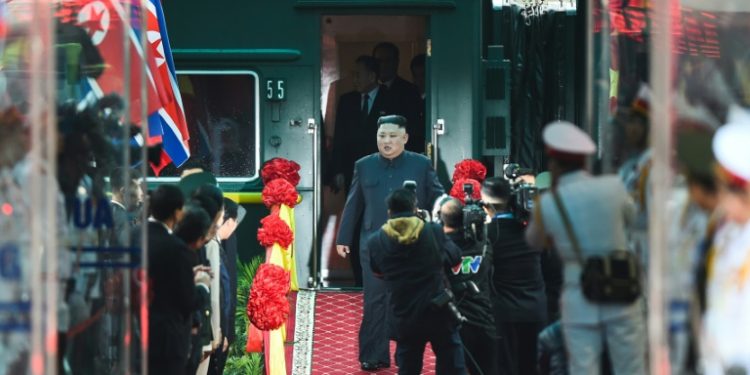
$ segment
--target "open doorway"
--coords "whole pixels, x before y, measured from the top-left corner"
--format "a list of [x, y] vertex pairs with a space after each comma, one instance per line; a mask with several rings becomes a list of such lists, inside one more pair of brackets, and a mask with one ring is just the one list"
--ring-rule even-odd
[[[406, 148], [418, 152], [424, 152], [426, 142], [425, 107], [425, 56], [427, 41], [427, 16], [347, 15], [330, 15], [321, 17], [321, 104], [325, 138], [324, 147], [323, 171], [326, 186], [323, 190], [321, 265], [321, 280], [324, 287], [357, 287], [360, 279], [356, 277], [358, 259], [356, 255], [346, 259], [339, 257], [335, 250], [336, 235], [349, 186], [351, 176], [343, 177], [340, 171], [350, 168], [343, 160], [354, 159], [361, 154], [377, 151], [375, 129], [371, 123], [377, 120], [378, 115], [391, 114], [401, 114], [408, 118], [410, 138]], [[366, 102], [369, 98], [360, 78], [369, 68], [359, 68], [363, 64], [363, 57], [375, 57], [380, 75], [377, 84], [379, 90], [373, 92], [391, 92], [383, 97], [393, 96], [393, 108], [387, 106], [381, 107], [376, 97], [373, 102]], [[384, 56], [392, 52], [394, 46], [397, 51], [397, 64], [390, 64]], [[356, 149], [361, 153], [341, 158], [342, 145], [349, 149]], [[362, 112], [359, 116], [347, 116], [349, 112]], [[398, 89], [399, 82], [404, 86], [403, 90]]]

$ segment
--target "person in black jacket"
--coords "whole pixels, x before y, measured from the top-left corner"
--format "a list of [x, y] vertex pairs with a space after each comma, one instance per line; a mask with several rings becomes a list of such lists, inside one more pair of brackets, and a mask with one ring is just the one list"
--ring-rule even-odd
[[546, 321], [546, 299], [539, 252], [530, 248], [525, 240], [525, 225], [516, 218], [509, 204], [512, 198], [510, 183], [501, 177], [490, 177], [483, 182], [481, 193], [486, 211], [491, 220], [487, 227], [487, 236], [492, 245], [493, 255], [492, 299], [495, 309], [495, 322], [499, 339], [498, 361], [501, 373], [515, 375], [536, 375], [536, 360], [537, 338]]
[[388, 42], [381, 42], [374, 47], [372, 55], [378, 61], [380, 68], [379, 81], [385, 89], [393, 98], [396, 107], [394, 113], [401, 115], [407, 118], [409, 125], [408, 132], [411, 138], [407, 148], [411, 152], [422, 153], [425, 151], [426, 131], [424, 122], [420, 120], [420, 112], [424, 112], [424, 105], [418, 87], [414, 84], [398, 76], [398, 72], [400, 61], [400, 53], [398, 48], [395, 44]]
[[446, 236], [461, 249], [461, 263], [448, 270], [452, 290], [456, 297], [458, 310], [468, 319], [462, 326], [460, 332], [461, 338], [464, 345], [465, 359], [470, 374], [477, 374], [488, 375], [498, 374], [496, 355], [497, 345], [492, 303], [490, 297], [490, 278], [492, 267], [492, 252], [487, 241], [481, 239], [467, 238], [463, 229], [463, 212], [461, 203], [457, 199], [451, 198], [440, 207], [440, 216]]
[[382, 277], [391, 296], [392, 334], [397, 342], [396, 355], [400, 375], [421, 374], [422, 360], [426, 343], [430, 342], [436, 357], [436, 374], [441, 375], [460, 375], [466, 373], [461, 342], [458, 332], [457, 322], [453, 320], [446, 306], [438, 306], [432, 301], [448, 287], [444, 268], [458, 264], [460, 259], [460, 249], [445, 237], [440, 227], [435, 224], [426, 223], [416, 215], [416, 195], [408, 189], [396, 189], [387, 197], [387, 205], [390, 218], [379, 231], [369, 238], [367, 245], [371, 250], [371, 267], [373, 272]]
[[185, 242], [173, 235], [172, 231], [182, 214], [184, 199], [180, 190], [175, 185], [161, 185], [153, 193], [150, 200], [151, 216], [148, 223], [149, 277], [151, 292], [149, 299], [149, 372], [156, 374], [180, 374], [185, 372], [190, 346], [191, 313], [209, 301], [208, 288], [210, 277], [202, 268], [195, 268], [194, 259]]

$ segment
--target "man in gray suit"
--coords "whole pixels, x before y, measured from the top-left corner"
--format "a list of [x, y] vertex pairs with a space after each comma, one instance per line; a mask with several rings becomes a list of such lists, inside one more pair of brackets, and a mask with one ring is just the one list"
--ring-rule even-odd
[[[580, 281], [583, 268], [577, 252], [585, 259], [591, 256], [603, 256], [615, 249], [628, 249], [627, 230], [632, 224], [635, 216], [635, 208], [624, 186], [617, 176], [591, 176], [585, 169], [586, 157], [596, 152], [596, 145], [585, 132], [571, 123], [563, 122], [553, 122], [544, 129], [543, 137], [550, 160], [549, 167], [553, 183], [553, 190], [559, 194], [562, 206], [570, 217], [571, 236], [566, 229], [563, 217], [550, 192], [544, 193], [540, 198], [526, 232], [526, 239], [532, 247], [541, 248], [549, 241], [554, 244], [564, 264], [564, 284], [561, 299], [561, 320], [568, 356], [569, 374], [599, 374], [604, 346], [608, 348], [614, 374], [641, 375], [646, 373], [645, 364], [646, 352], [642, 300], [628, 304], [592, 302], [585, 297]], [[578, 241], [576, 246], [572, 236]]]
[[[409, 137], [406, 131], [407, 121], [403, 116], [394, 115], [381, 117], [378, 121], [377, 142], [378, 152], [361, 158], [355, 163], [353, 177], [337, 238], [337, 251], [343, 258], [349, 254], [356, 231], [360, 230], [360, 257], [363, 273], [364, 312], [359, 334], [359, 359], [363, 370], [372, 371], [390, 366], [387, 314], [390, 308], [385, 283], [373, 275], [370, 265], [370, 251], [365, 245], [369, 237], [378, 231], [388, 218], [385, 200], [389, 192], [401, 188], [405, 180], [414, 180], [417, 184], [416, 192], [419, 206], [423, 209], [430, 209], [434, 201], [445, 192], [443, 187], [439, 182], [428, 158], [422, 155], [404, 150]], [[361, 228], [355, 227], [361, 217]]]

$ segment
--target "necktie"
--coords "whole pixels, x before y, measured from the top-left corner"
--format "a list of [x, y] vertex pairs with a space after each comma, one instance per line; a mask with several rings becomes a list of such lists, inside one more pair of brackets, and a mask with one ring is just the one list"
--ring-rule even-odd
[[364, 94], [363, 96], [361, 112], [363, 117], [367, 117], [369, 113], [369, 96], [368, 94]]

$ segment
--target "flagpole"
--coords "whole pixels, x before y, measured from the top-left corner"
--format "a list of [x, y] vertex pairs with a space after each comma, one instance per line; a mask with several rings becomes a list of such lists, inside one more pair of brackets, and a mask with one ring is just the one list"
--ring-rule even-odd
[[[148, 336], [148, 291], [146, 282], [148, 271], [148, 255], [147, 230], [141, 230], [140, 246], [141, 252], [141, 268], [143, 277], [139, 295], [140, 300], [138, 305], [141, 307], [139, 312], [136, 312], [140, 317], [139, 321], [141, 325], [139, 349], [141, 352], [141, 373], [148, 375], [148, 343], [146, 340]], [[141, 0], [140, 4], [141, 12], [141, 44], [144, 57], [148, 59], [147, 17], [146, 8], [146, 3], [150, 0]], [[140, 128], [143, 140], [149, 139], [149, 129], [147, 116], [148, 108], [148, 100], [141, 100], [140, 116], [143, 124]], [[147, 156], [148, 142], [144, 142], [144, 146], [140, 148], [141, 164], [140, 163], [141, 176], [147, 176], [148, 160]], [[145, 69], [148, 69], [148, 65], [144, 61], [141, 77], [140, 87], [141, 89], [140, 98], [147, 98], [148, 93]], [[141, 225], [146, 226], [148, 215], [148, 199], [144, 199], [144, 204], [141, 213]]]
[[[129, 32], [132, 27], [132, 4], [130, 0], [112, 0], [110, 1], [120, 2], [120, 6], [124, 4], [124, 16], [121, 20], [122, 33], [123, 63], [123, 95], [125, 107], [124, 116], [124, 123], [121, 127], [122, 135], [121, 133], [123, 147], [122, 154], [124, 170], [124, 180], [128, 185], [131, 180], [130, 168], [131, 162], [129, 142], [130, 142], [130, 133], [129, 129], [130, 125], [133, 121], [131, 110], [132, 101], [131, 94], [131, 79], [132, 71], [128, 68], [131, 63], [131, 42]], [[125, 339], [132, 337], [132, 320], [130, 294], [130, 273], [126, 270], [123, 274], [123, 284], [122, 293], [123, 305], [122, 314], [124, 314], [124, 335], [118, 339], [123, 340], [123, 356], [119, 358], [120, 362], [117, 367], [122, 369], [125, 375], [131, 374], [130, 362], [132, 341]], [[131, 244], [131, 233], [126, 230], [124, 240], [126, 244]], [[124, 194], [125, 206], [129, 207], [128, 203], [129, 194]], [[132, 254], [126, 254], [127, 261], [132, 262]]]

